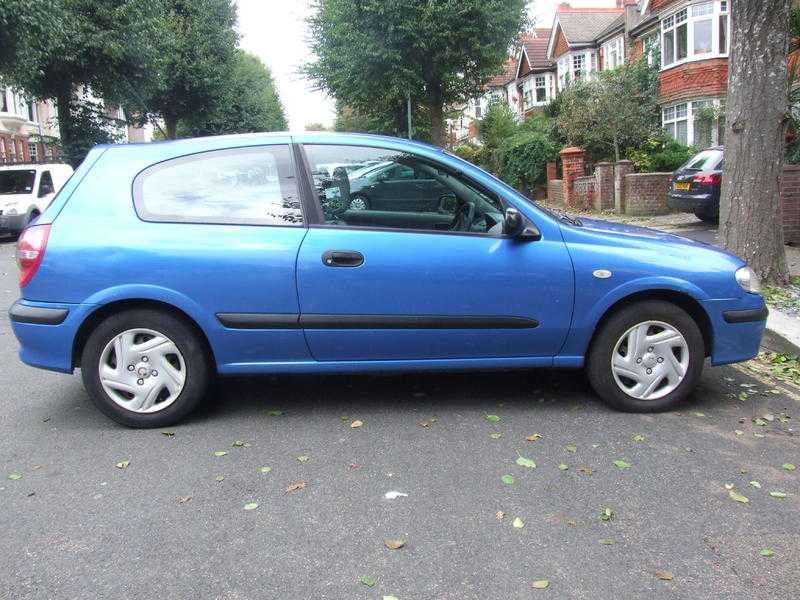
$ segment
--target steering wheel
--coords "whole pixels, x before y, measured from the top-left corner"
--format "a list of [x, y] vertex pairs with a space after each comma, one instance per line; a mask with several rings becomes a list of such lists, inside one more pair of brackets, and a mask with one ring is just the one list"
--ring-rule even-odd
[[474, 202], [463, 202], [458, 207], [453, 221], [451, 226], [451, 230], [456, 231], [470, 231], [473, 222], [475, 218], [476, 207]]

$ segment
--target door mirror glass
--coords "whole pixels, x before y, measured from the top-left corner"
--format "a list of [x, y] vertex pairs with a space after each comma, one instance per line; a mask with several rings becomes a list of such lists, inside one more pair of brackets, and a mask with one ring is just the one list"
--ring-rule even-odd
[[505, 210], [505, 216], [503, 226], [503, 233], [508, 237], [518, 239], [533, 240], [537, 240], [541, 238], [539, 230], [532, 224], [528, 224], [524, 216], [515, 208], [510, 207]]

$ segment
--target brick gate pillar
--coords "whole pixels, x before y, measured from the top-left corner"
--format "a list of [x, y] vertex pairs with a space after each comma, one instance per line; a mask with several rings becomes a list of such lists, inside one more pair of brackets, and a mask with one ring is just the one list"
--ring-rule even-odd
[[614, 169], [612, 163], [606, 162], [600, 162], [595, 165], [595, 185], [594, 208], [599, 211], [613, 209], [615, 205], [614, 194]]
[[560, 154], [562, 161], [562, 175], [564, 191], [563, 196], [565, 207], [574, 207], [576, 202], [574, 191], [574, 179], [585, 175], [585, 152], [582, 148], [574, 147], [569, 147], [562, 150]]
[[629, 174], [633, 171], [633, 163], [628, 160], [622, 160], [615, 164], [614, 193], [614, 211], [619, 214], [624, 214], [626, 209], [625, 196], [625, 176]]
[[553, 180], [557, 179], [557, 164], [554, 160], [546, 163], [546, 182], [548, 183]]

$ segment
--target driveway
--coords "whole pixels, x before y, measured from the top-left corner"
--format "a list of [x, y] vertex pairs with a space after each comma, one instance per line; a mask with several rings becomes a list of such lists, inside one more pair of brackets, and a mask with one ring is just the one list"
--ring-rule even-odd
[[[676, 411], [655, 416], [611, 412], [594, 398], [582, 373], [540, 371], [376, 376], [280, 377], [224, 381], [197, 416], [167, 431], [134, 431], [117, 426], [97, 412], [82, 390], [79, 377], [38, 371], [21, 365], [5, 311], [0, 312], [0, 554], [0, 597], [12, 599], [160, 598], [245, 599], [518, 599], [800, 598], [800, 473], [781, 466], [800, 463], [798, 389], [775, 379], [763, 364], [707, 369], [695, 397]], [[0, 243], [0, 301], [9, 306], [17, 294], [11, 244]], [[537, 590], [530, 584], [544, 579], [550, 586]]]

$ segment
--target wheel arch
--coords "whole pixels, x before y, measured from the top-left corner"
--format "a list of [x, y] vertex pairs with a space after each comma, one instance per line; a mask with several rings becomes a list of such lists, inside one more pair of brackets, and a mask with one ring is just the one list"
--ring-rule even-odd
[[213, 350], [207, 335], [194, 318], [184, 311], [172, 304], [163, 301], [143, 298], [118, 299], [99, 306], [85, 317], [77, 331], [73, 343], [71, 363], [72, 368], [80, 367], [80, 359], [87, 340], [98, 324], [111, 315], [127, 310], [149, 308], [168, 313], [181, 320], [194, 330], [201, 342], [213, 368], [216, 370], [216, 362]]
[[628, 306], [647, 300], [661, 300], [674, 304], [688, 313], [697, 324], [701, 332], [704, 343], [705, 356], [711, 356], [713, 345], [713, 331], [710, 318], [700, 302], [687, 293], [669, 289], [655, 289], [651, 290], [644, 290], [632, 293], [617, 300], [607, 308], [595, 325], [590, 341], [587, 347], [587, 357], [591, 350], [592, 346], [599, 332], [607, 321], [615, 314]]

